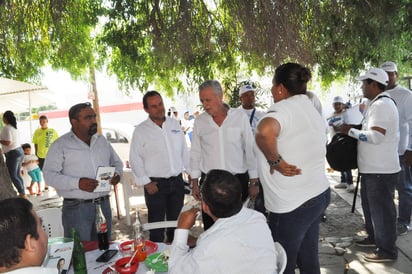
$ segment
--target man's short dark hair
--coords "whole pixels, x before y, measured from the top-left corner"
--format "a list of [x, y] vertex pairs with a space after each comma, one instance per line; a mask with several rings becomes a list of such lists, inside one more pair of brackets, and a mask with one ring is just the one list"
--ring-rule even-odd
[[147, 109], [148, 107], [148, 102], [147, 102], [149, 97], [158, 96], [162, 97], [161, 96], [160, 93], [154, 90], [150, 91], [149, 91], [145, 93], [142, 100], [143, 102], [144, 109]]
[[21, 198], [11, 198], [0, 201], [0, 241], [1, 245], [0, 252], [0, 267], [4, 267], [8, 268], [20, 262], [21, 256], [21, 252], [25, 247], [25, 240], [27, 235], [30, 235], [37, 240], [39, 237], [36, 220], [32, 212], [33, 206], [28, 200]]
[[218, 218], [223, 218], [230, 217], [236, 214], [241, 210], [242, 206], [242, 189], [241, 184], [237, 178], [229, 172], [224, 170], [219, 170], [215, 169], [208, 172], [204, 181], [201, 186], [201, 192], [202, 198], [209, 208], [212, 214]]
[[76, 119], [78, 119], [78, 114], [79, 114], [81, 110], [91, 107], [91, 103], [90, 102], [86, 102], [84, 103], [80, 103], [75, 105], [70, 108], [69, 113], [69, 120]]
[[45, 115], [41, 115], [39, 118], [39, 120], [48, 120], [47, 116]]

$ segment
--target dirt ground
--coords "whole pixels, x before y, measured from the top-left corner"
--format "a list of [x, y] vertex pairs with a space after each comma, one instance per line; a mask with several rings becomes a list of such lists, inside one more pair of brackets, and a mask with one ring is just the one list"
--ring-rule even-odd
[[[364, 228], [364, 223], [362, 217], [359, 213], [351, 213], [351, 205], [349, 204], [333, 191], [331, 191], [331, 202], [326, 211], [326, 221], [320, 223], [320, 239], [321, 241], [328, 237], [360, 237], [361, 235], [365, 235]], [[123, 217], [119, 220], [113, 217], [112, 240], [126, 240], [131, 238], [132, 234], [132, 226], [127, 226], [125, 217]], [[194, 236], [198, 236], [203, 230], [201, 226], [201, 222], [198, 222], [190, 233]], [[147, 209], [139, 209], [139, 215], [142, 222], [147, 222]], [[134, 223], [135, 217], [135, 212], [131, 212], [132, 219], [132, 223]], [[357, 202], [360, 202], [359, 198]]]

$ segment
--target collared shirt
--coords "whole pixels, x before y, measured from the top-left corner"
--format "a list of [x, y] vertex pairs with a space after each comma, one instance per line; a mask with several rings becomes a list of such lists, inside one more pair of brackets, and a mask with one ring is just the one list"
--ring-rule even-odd
[[185, 139], [184, 134], [178, 121], [167, 116], [161, 127], [156, 124], [149, 118], [137, 126], [134, 131], [130, 148], [130, 164], [136, 185], [144, 185], [151, 182], [150, 177], [156, 177], [167, 178], [180, 174], [183, 170], [189, 166], [189, 154]]
[[379, 127], [385, 129], [384, 137], [378, 145], [363, 141], [358, 141], [358, 168], [360, 173], [385, 174], [390, 174], [398, 172], [401, 170], [397, 151], [399, 139], [399, 130], [398, 111], [395, 104], [392, 99], [385, 97], [389, 94], [383, 91], [371, 101], [369, 102], [362, 125], [362, 130], [371, 130], [372, 127]]
[[108, 195], [110, 191], [102, 192], [87, 192], [79, 189], [79, 182], [80, 178], [90, 178], [95, 179], [98, 167], [103, 166], [111, 166], [115, 167], [115, 171], [122, 177], [123, 165], [122, 161], [114, 150], [110, 143], [101, 135], [97, 134], [93, 135], [90, 142], [90, 146], [80, 139], [71, 131], [56, 140], [51, 146], [48, 152], [45, 162], [43, 170], [44, 179], [47, 184], [55, 188], [58, 194], [64, 198], [85, 199], [91, 199]]
[[47, 154], [49, 148], [52, 143], [58, 138], [58, 134], [57, 131], [51, 128], [44, 129], [40, 128], [37, 128], [33, 135], [32, 142], [37, 145], [37, 150], [36, 152], [38, 157], [43, 158], [45, 158]]
[[277, 264], [276, 253], [273, 239], [265, 218], [262, 214], [256, 211], [243, 207], [241, 211], [235, 215], [228, 218], [220, 218], [206, 231], [201, 234], [197, 241], [196, 247], [190, 250], [187, 244], [187, 239], [189, 231], [185, 229], [176, 229], [169, 260], [169, 274], [186, 274], [198, 273], [213, 274], [240, 273], [278, 273], [276, 268]]
[[191, 167], [191, 178], [199, 178], [202, 172], [205, 173], [213, 169], [221, 169], [226, 170], [234, 174], [239, 174], [248, 172], [250, 178], [257, 178], [257, 166], [256, 157], [253, 149], [254, 143], [254, 139], [247, 115], [240, 109], [235, 109], [231, 108], [221, 126], [218, 126], [210, 115], [205, 112], [195, 119], [190, 157]]
[[[257, 125], [259, 121], [265, 114], [266, 113], [255, 108], [251, 109], [244, 109], [241, 105], [239, 108], [243, 110], [248, 117], [250, 126], [251, 126], [253, 134], [255, 134]], [[251, 118], [253, 112], [253, 116], [251, 120]]]
[[398, 148], [398, 154], [403, 155], [406, 150], [412, 150], [412, 91], [409, 90], [399, 85], [394, 88], [386, 91], [394, 100], [396, 104], [399, 114], [399, 124], [400, 138]]
[[10, 151], [18, 148], [21, 146], [19, 134], [17, 130], [12, 126], [8, 124], [3, 127], [3, 128], [0, 134], [0, 140], [9, 141], [10, 141], [10, 145], [1, 145], [3, 153], [6, 153]]

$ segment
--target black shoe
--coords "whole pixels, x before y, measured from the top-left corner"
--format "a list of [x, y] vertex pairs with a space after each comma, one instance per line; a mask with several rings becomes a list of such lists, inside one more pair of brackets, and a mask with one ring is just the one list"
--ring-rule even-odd
[[376, 247], [376, 246], [375, 242], [370, 240], [369, 238], [364, 238], [366, 239], [360, 240], [355, 242], [356, 245], [360, 247]]
[[408, 225], [400, 224], [398, 224], [397, 227], [397, 233], [399, 236], [406, 235], [410, 229]]

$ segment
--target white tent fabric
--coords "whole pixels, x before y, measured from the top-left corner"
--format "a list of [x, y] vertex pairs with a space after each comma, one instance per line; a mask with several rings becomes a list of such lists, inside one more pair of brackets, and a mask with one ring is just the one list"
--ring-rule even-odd
[[14, 112], [23, 112], [30, 111], [34, 107], [38, 107], [48, 105], [55, 103], [54, 94], [45, 87], [35, 85], [23, 82], [0, 77], [0, 112], [3, 112], [7, 110], [10, 110]]

